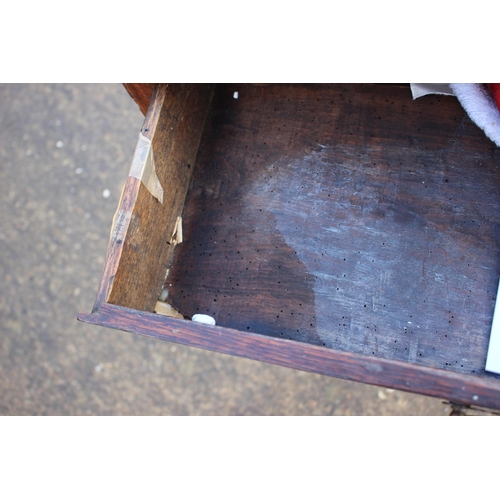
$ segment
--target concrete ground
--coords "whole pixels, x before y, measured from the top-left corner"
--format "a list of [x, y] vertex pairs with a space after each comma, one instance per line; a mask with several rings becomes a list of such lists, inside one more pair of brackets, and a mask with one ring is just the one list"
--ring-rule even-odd
[[0, 299], [0, 415], [448, 415], [451, 409], [440, 400], [307, 373], [135, 336], [122, 332], [79, 323], [76, 319], [78, 311], [91, 311], [105, 255], [111, 223], [128, 170], [143, 118], [137, 106], [120, 84], [1, 84], [0, 92], [0, 278], [3, 288]]

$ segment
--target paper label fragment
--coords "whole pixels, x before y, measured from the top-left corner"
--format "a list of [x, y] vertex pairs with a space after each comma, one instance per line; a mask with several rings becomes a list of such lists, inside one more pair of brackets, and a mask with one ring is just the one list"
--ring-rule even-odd
[[119, 245], [123, 241], [128, 225], [132, 215], [130, 211], [119, 210], [115, 215], [113, 223], [113, 231], [111, 236], [113, 241], [117, 242]]
[[153, 196], [163, 203], [163, 189], [157, 175], [155, 165], [151, 140], [139, 133], [139, 139], [135, 151], [130, 171], [129, 176], [139, 179]]
[[182, 224], [182, 217], [177, 217], [176, 222], [172, 236], [168, 243], [174, 246], [178, 244], [182, 243], [183, 239]]
[[500, 282], [499, 285], [493, 319], [486, 361], [486, 365], [485, 370], [489, 372], [500, 374]]
[[455, 95], [449, 84], [445, 83], [411, 83], [410, 85], [413, 99], [416, 99], [425, 95], [432, 94], [451, 95]]

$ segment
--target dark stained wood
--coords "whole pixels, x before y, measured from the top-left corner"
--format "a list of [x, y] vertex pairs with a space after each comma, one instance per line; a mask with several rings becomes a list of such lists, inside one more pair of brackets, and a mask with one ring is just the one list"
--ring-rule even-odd
[[162, 85], [157, 86], [141, 133], [152, 141], [156, 172], [164, 191], [163, 203], [159, 202], [138, 179], [129, 176], [114, 221], [100, 288], [94, 309], [98, 308], [101, 301], [152, 312], [162, 287], [174, 246], [165, 243], [171, 239], [177, 219], [181, 215], [184, 204], [213, 90], [213, 85]]
[[154, 89], [154, 84], [150, 83], [124, 83], [123, 85], [129, 94], [134, 100], [138, 105], [141, 111], [145, 115], [147, 113], [153, 93]]
[[168, 284], [173, 305], [188, 317], [199, 311], [213, 315], [221, 326], [301, 341], [339, 350], [466, 373], [493, 376], [483, 372], [500, 269], [500, 175], [498, 150], [468, 118], [455, 98], [430, 96], [412, 102], [410, 88], [378, 85], [218, 85], [202, 141], [194, 178], [184, 213], [184, 243], [178, 247]]
[[97, 314], [80, 313], [78, 320], [150, 337], [223, 353], [244, 357], [282, 366], [360, 382], [383, 386], [445, 399], [461, 404], [481, 406], [487, 408], [500, 409], [500, 381], [484, 377], [460, 374], [446, 370], [435, 369], [407, 363], [334, 350], [279, 338], [272, 338], [265, 336], [216, 326], [212, 327], [183, 320], [177, 320], [154, 314], [141, 312], [103, 303]]
[[[152, 141], [158, 173], [168, 199], [162, 206], [136, 178], [128, 179], [114, 224], [104, 271], [93, 314], [80, 314], [79, 320], [197, 347], [337, 377], [443, 398], [458, 403], [500, 409], [500, 377], [483, 371], [500, 272], [500, 152], [469, 119], [454, 97], [429, 96], [413, 101], [408, 87], [393, 85], [220, 85], [216, 87], [195, 85], [157, 86], [142, 130]], [[161, 289], [167, 267], [171, 271], [165, 283], [173, 306], [187, 317], [199, 312], [212, 315], [218, 322], [215, 328], [149, 314]], [[174, 248], [169, 245], [176, 219], [183, 213], [183, 243]]]

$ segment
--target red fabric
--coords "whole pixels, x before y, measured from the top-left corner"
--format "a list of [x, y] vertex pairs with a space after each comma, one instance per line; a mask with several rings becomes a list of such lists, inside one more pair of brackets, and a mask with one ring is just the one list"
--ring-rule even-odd
[[493, 96], [497, 105], [497, 106], [500, 111], [500, 84], [498, 83], [488, 83], [487, 85]]

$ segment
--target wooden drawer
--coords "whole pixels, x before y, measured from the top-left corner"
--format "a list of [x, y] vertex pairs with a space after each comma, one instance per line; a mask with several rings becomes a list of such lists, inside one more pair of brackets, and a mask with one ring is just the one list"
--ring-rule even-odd
[[[408, 85], [236, 85], [164, 84], [143, 88], [142, 110], [150, 102], [131, 170], [113, 223], [105, 265], [93, 311], [78, 315], [82, 321], [183, 344], [331, 376], [438, 397], [458, 403], [500, 409], [500, 377], [484, 370], [500, 270], [500, 177], [498, 149], [471, 123], [455, 98], [432, 96], [412, 101]], [[153, 313], [162, 288], [168, 290], [168, 302], [186, 318], [178, 319]], [[218, 326], [208, 326], [188, 320], [197, 312], [214, 316]], [[178, 218], [182, 217], [182, 244], [179, 240]]]

